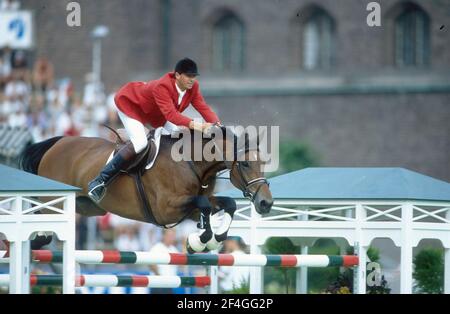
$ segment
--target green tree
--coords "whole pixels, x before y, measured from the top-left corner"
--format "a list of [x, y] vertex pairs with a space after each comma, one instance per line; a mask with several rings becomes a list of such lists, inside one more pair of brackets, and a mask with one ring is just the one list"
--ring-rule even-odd
[[[285, 254], [298, 254], [298, 248], [288, 239], [290, 238], [272, 238], [268, 239], [264, 247], [264, 254], [272, 254], [276, 255]], [[295, 278], [295, 268], [277, 267], [273, 267], [274, 274], [275, 280], [280, 281], [285, 285], [285, 292], [289, 294], [289, 288], [293, 283], [294, 280], [289, 280]]]
[[438, 294], [443, 293], [444, 275], [444, 264], [443, 253], [442, 249], [428, 248], [424, 249], [415, 256], [413, 262], [415, 266], [413, 274], [413, 277], [416, 281], [416, 287], [418, 291], [423, 293]]
[[279, 175], [308, 167], [318, 166], [318, 157], [307, 144], [298, 141], [292, 140], [284, 140], [280, 142], [280, 165], [279, 170], [271, 175], [274, 176]]
[[250, 285], [249, 281], [245, 280], [243, 280], [238, 286], [234, 285], [233, 284], [233, 289], [229, 291], [225, 291], [224, 294], [249, 294], [250, 292]]

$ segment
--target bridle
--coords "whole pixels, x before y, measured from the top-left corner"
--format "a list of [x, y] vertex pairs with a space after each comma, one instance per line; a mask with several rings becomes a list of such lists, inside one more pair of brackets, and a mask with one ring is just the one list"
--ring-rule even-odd
[[[231, 165], [230, 170], [230, 176], [236, 164], [236, 168], [238, 171], [239, 176], [238, 177], [241, 182], [240, 187], [243, 193], [243, 196], [248, 199], [253, 203], [259, 191], [264, 184], [270, 185], [265, 177], [260, 177], [247, 181], [243, 172], [242, 167], [242, 161], [237, 161], [236, 157]], [[259, 184], [254, 193], [251, 192], [250, 187], [257, 184]], [[243, 153], [246, 154], [251, 150], [247, 149]], [[240, 153], [238, 152], [234, 155], [236, 156]]]
[[[247, 181], [247, 180], [242, 169], [242, 161], [238, 161], [237, 156], [241, 154], [246, 154], [251, 151], [248, 147], [244, 150], [237, 150], [236, 148], [237, 138], [234, 134], [234, 148], [235, 146], [233, 162], [231, 164], [226, 162], [225, 161], [226, 169], [230, 171], [230, 181], [231, 179], [231, 175], [236, 165], [236, 169], [238, 170], [239, 185], [239, 189], [243, 192], [243, 196], [253, 202], [258, 194], [258, 193], [263, 185], [264, 184], [270, 185], [265, 177], [260, 177]], [[194, 173], [201, 185], [201, 190], [205, 190], [208, 188], [208, 184], [204, 182], [202, 177], [198, 174], [192, 161], [188, 161], [189, 166]], [[214, 146], [223, 154], [223, 150], [214, 142]], [[249, 189], [254, 185], [258, 185], [254, 193]], [[255, 151], [259, 152], [258, 147]], [[207, 173], [208, 171], [204, 172]]]

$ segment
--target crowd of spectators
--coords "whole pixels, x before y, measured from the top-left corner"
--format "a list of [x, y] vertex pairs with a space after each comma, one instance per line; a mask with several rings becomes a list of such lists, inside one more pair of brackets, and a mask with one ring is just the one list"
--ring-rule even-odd
[[83, 94], [79, 95], [75, 92], [70, 78], [55, 79], [53, 64], [44, 56], [37, 57], [31, 65], [26, 52], [22, 50], [14, 50], [7, 46], [0, 50], [0, 123], [5, 123], [11, 126], [26, 126], [32, 134], [35, 141], [39, 141], [56, 135], [107, 136], [106, 130], [100, 126], [105, 123], [116, 127], [118, 121], [113, 100], [113, 94], [106, 97], [101, 89], [94, 87], [99, 85], [94, 83], [93, 76], [89, 72], [86, 76], [86, 82]]
[[[35, 141], [39, 141], [53, 136], [62, 135], [107, 136], [107, 131], [101, 127], [101, 123], [107, 123], [116, 127], [118, 121], [113, 98], [113, 94], [105, 95], [102, 86], [94, 81], [94, 76], [90, 73], [86, 74], [83, 94], [76, 93], [71, 79], [67, 77], [56, 78], [53, 63], [44, 55], [36, 55], [30, 50], [14, 49], [13, 45], [7, 42], [0, 49], [0, 122], [12, 126], [26, 126], [31, 132]], [[21, 9], [21, 3], [17, 0], [0, 0], [0, 11], [12, 11]]]

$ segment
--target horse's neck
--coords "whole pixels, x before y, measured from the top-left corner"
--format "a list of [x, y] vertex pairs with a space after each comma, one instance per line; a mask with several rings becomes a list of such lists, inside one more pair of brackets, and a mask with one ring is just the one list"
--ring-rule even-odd
[[[198, 161], [200, 162], [196, 162], [196, 165], [201, 172], [200, 176], [201, 176], [203, 180], [210, 181], [212, 177], [216, 177], [217, 173], [226, 169], [227, 169], [227, 167], [224, 161]], [[226, 153], [226, 144], [224, 141], [221, 145], [222, 152], [223, 156], [221, 157], [226, 158], [227, 154]], [[202, 150], [204, 147], [205, 141], [202, 146]], [[191, 144], [194, 145], [194, 143]], [[217, 145], [216, 148], [217, 150]]]
[[195, 165], [198, 170], [198, 173], [201, 178], [205, 180], [209, 180], [210, 178], [215, 176], [218, 172], [226, 169], [226, 167], [224, 162], [217, 161], [213, 162], [200, 161], [198, 162], [194, 162]]
[[[218, 172], [226, 169], [226, 164], [222, 161], [206, 161], [193, 161], [195, 170], [202, 180], [209, 180], [210, 178], [215, 176]], [[169, 137], [163, 137], [161, 143], [161, 151], [166, 151], [166, 153], [170, 155], [170, 150], [172, 149], [172, 145], [177, 141], [167, 138]], [[195, 160], [195, 154], [193, 149], [198, 146], [195, 143], [195, 139], [192, 135], [191, 140], [191, 160]], [[203, 152], [204, 145], [210, 140], [202, 139], [203, 142], [201, 146]]]

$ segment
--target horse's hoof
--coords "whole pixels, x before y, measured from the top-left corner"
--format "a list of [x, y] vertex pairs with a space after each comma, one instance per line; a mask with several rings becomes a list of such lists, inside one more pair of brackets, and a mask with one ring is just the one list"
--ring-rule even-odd
[[193, 253], [201, 252], [206, 248], [206, 244], [202, 243], [198, 234], [194, 233], [191, 233], [188, 237], [186, 246], [187, 246], [189, 252], [191, 251]]
[[[188, 244], [190, 243], [186, 243], [186, 250], [188, 254], [192, 254], [199, 253], [199, 252], [194, 251], [190, 245]], [[210, 251], [206, 246], [201, 253], [206, 253], [210, 252]]]
[[[186, 242], [186, 250], [188, 254], [194, 254], [199, 252], [195, 252], [189, 244], [190, 243]], [[207, 253], [211, 251], [206, 247], [205, 247], [202, 252], [203, 253]]]

